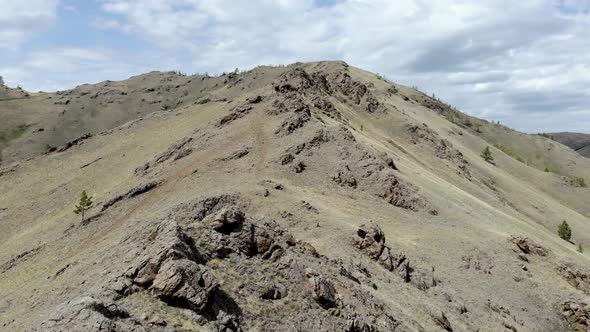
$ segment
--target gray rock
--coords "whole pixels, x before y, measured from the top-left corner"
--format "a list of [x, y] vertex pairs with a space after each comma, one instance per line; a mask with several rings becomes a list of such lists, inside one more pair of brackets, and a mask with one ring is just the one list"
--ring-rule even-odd
[[214, 277], [207, 268], [187, 259], [182, 259], [178, 260], [168, 260], [159, 269], [151, 287], [150, 288], [160, 299], [169, 304], [190, 309], [197, 312], [203, 312], [207, 305], [212, 295], [219, 286]]

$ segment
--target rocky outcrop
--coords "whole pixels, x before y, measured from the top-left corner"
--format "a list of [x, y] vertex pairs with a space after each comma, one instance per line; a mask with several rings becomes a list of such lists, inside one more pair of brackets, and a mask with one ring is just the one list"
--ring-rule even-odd
[[355, 317], [357, 318], [351, 319], [348, 321], [348, 325], [345, 331], [348, 332], [377, 332], [378, 330], [376, 327], [371, 324], [370, 324], [363, 319], [359, 317]]
[[283, 94], [293, 92], [303, 93], [304, 94], [309, 92], [314, 93], [324, 92], [329, 94], [332, 93], [332, 89], [327, 79], [325, 74], [317, 73], [308, 74], [304, 69], [298, 67], [294, 67], [281, 74], [273, 83], [274, 90], [278, 93], [282, 93]]
[[390, 172], [380, 174], [380, 188], [377, 195], [382, 198], [390, 204], [395, 206], [414, 211], [418, 210], [425, 205], [415, 194], [416, 190], [412, 186], [403, 183], [398, 179], [396, 175]]
[[83, 296], [67, 302], [60, 305], [47, 317], [36, 323], [30, 328], [30, 332], [47, 332], [80, 331], [96, 332], [109, 331], [132, 332], [142, 332], [147, 330], [143, 326], [136, 324], [125, 309], [112, 301], [104, 300], [89, 296]]
[[429, 311], [431, 317], [437, 325], [438, 325], [445, 330], [448, 331], [452, 332], [453, 330], [451, 324], [445, 314], [441, 309], [434, 307], [432, 307]]
[[56, 148], [57, 147], [50, 147], [47, 151], [47, 153], [56, 152], [63, 152], [75, 146], [77, 146], [83, 144], [85, 140], [86, 140], [92, 137], [92, 134], [88, 133], [85, 134], [73, 140], [68, 142], [63, 145]]
[[407, 282], [411, 281], [411, 274], [413, 270], [410, 266], [409, 260], [402, 254], [395, 254], [391, 248], [385, 245], [385, 235], [379, 226], [371, 220], [367, 220], [359, 227], [353, 238], [353, 242], [354, 246], [361, 250], [372, 259], [376, 261], [386, 269], [395, 272], [402, 277], [403, 280]]
[[230, 113], [222, 117], [219, 121], [217, 125], [218, 127], [222, 127], [229, 124], [238, 119], [243, 117], [252, 111], [253, 107], [249, 105], [244, 105], [246, 106], [238, 106], [229, 111], [231, 112]]
[[578, 289], [589, 295], [590, 295], [590, 271], [583, 271], [579, 269], [572, 264], [563, 264], [557, 269], [562, 276], [569, 284]]
[[118, 195], [107, 201], [102, 205], [101, 212], [106, 210], [110, 207], [123, 200], [135, 197], [141, 195], [150, 191], [158, 187], [162, 183], [159, 181], [153, 181], [146, 183], [142, 184], [130, 190], [126, 194]]
[[[148, 272], [155, 275], [149, 288], [158, 298], [171, 305], [189, 309], [202, 314], [220, 286], [207, 268], [188, 259], [172, 259], [166, 261], [155, 269]], [[151, 275], [143, 274], [135, 278], [142, 278], [141, 282], [149, 282]]]
[[578, 297], [571, 297], [562, 304], [561, 309], [562, 314], [564, 318], [568, 323], [573, 330], [580, 332], [585, 332], [590, 331], [590, 297], [586, 297], [582, 298]]
[[308, 108], [303, 110], [295, 113], [282, 123], [279, 128], [275, 132], [275, 134], [281, 136], [286, 136], [292, 134], [296, 130], [304, 126], [306, 122], [311, 121], [311, 114]]
[[356, 188], [357, 186], [357, 181], [354, 175], [348, 165], [344, 165], [342, 168], [337, 171], [336, 172], [332, 177], [333, 181], [341, 186], [346, 187]]
[[193, 151], [191, 145], [193, 141], [193, 137], [185, 137], [172, 145], [165, 150], [161, 153], [155, 156], [153, 160], [143, 165], [136, 168], [134, 172], [138, 176], [146, 174], [150, 169], [155, 167], [171, 159], [174, 161], [181, 159], [190, 155]]
[[468, 178], [471, 176], [467, 167], [469, 163], [464, 157], [462, 153], [458, 150], [447, 140], [442, 138], [433, 130], [423, 123], [419, 125], [412, 125], [407, 127], [407, 130], [410, 136], [410, 141], [414, 144], [427, 146], [431, 148], [437, 158], [450, 161], [457, 169], [458, 173], [463, 175]]
[[528, 255], [533, 254], [540, 256], [547, 256], [547, 250], [541, 245], [528, 238], [519, 236], [511, 236], [510, 241], [516, 245], [515, 251]]
[[327, 309], [333, 308], [337, 306], [336, 299], [337, 294], [334, 286], [332, 282], [324, 277], [320, 275], [313, 275], [309, 277], [309, 281], [313, 290], [313, 298], [322, 308]]

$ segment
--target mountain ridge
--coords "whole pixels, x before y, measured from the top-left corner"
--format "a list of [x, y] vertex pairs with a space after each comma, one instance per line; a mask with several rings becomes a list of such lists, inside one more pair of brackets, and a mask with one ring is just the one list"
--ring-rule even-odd
[[[583, 303], [588, 257], [557, 236], [557, 227], [565, 218], [574, 230], [572, 242], [588, 245], [589, 190], [556, 173], [543, 171], [546, 166], [580, 177], [589, 177], [590, 162], [567, 148], [542, 136], [520, 134], [504, 127], [467, 116], [417, 92], [341, 62], [318, 62], [276, 67], [264, 67], [222, 78], [204, 78], [208, 90], [188, 89], [189, 94], [180, 98], [184, 87], [170, 84], [174, 94], [169, 100], [183, 102], [104, 129], [63, 149], [20, 159], [10, 152], [33, 130], [16, 139], [7, 156], [14, 159], [0, 170], [0, 220], [2, 241], [0, 293], [6, 302], [0, 323], [8, 329], [41, 331], [80, 328], [95, 321], [118, 330], [295, 330], [398, 331], [439, 330], [565, 330], [567, 326], [584, 326], [572, 304]], [[82, 224], [71, 211], [82, 189], [94, 196], [95, 206]], [[494, 158], [493, 165], [480, 158], [481, 151], [489, 145]]]

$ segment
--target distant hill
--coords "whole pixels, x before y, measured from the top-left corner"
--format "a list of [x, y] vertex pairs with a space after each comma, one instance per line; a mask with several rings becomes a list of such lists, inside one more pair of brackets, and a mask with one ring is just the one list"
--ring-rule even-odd
[[585, 157], [590, 158], [590, 134], [579, 133], [567, 132], [560, 132], [556, 133], [547, 133], [552, 139], [565, 145], [571, 148], [580, 154]]

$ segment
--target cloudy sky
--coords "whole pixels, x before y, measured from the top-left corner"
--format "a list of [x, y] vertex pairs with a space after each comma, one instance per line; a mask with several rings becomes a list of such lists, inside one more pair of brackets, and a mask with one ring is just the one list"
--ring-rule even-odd
[[300, 61], [342, 59], [352, 65], [378, 73], [395, 82], [417, 87], [428, 93], [433, 93], [463, 111], [528, 132], [555, 131], [590, 131], [590, 0], [264, 0], [0, 0], [0, 74], [9, 86], [19, 85], [30, 91], [50, 91], [69, 88], [81, 83], [121, 79], [150, 70], [178, 70], [188, 73], [218, 73], [236, 68], [247, 69], [263, 64], [284, 64]]

